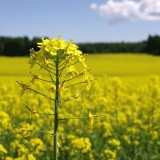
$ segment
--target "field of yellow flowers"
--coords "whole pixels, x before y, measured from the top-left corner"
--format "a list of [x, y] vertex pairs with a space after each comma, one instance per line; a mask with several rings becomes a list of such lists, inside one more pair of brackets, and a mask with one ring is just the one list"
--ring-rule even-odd
[[[94, 125], [90, 126], [87, 119], [80, 120], [76, 119], [65, 120], [59, 122], [59, 141], [58, 154], [59, 160], [160, 160], [160, 69], [160, 57], [136, 54], [102, 55], [95, 54], [87, 57], [86, 63], [91, 69], [91, 73], [97, 80], [89, 91], [84, 91], [79, 102], [75, 99], [60, 104], [59, 109], [59, 117], [79, 117], [88, 116], [89, 111], [93, 114], [102, 114], [101, 118], [96, 118]], [[0, 146], [0, 160], [51, 160], [53, 156], [52, 134], [53, 132], [53, 117], [48, 114], [53, 114], [53, 105], [51, 101], [33, 92], [27, 90], [23, 96], [20, 96], [21, 89], [15, 81], [27, 81], [31, 80], [30, 71], [28, 64], [28, 57], [22, 58], [17, 57], [13, 58], [0, 57]], [[34, 87], [43, 93], [47, 93], [49, 86], [45, 85], [42, 81], [36, 81]], [[32, 131], [29, 136], [25, 137], [20, 133], [18, 127], [26, 126], [27, 124], [31, 127]], [[49, 115], [39, 114], [32, 115], [30, 111], [26, 106], [30, 108], [36, 107], [38, 113], [45, 113]], [[71, 96], [74, 88], [71, 90], [66, 90], [63, 96]], [[38, 68], [35, 68], [35, 72], [39, 72], [42, 77], [48, 76]]]

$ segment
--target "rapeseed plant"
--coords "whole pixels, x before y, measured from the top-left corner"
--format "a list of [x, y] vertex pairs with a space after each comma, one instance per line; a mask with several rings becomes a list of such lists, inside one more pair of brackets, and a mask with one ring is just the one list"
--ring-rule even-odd
[[[71, 96], [66, 98], [64, 95], [70, 87], [74, 87], [74, 89], [79, 85], [85, 84], [88, 91], [96, 79], [92, 77], [89, 73], [90, 69], [88, 69], [85, 63], [86, 54], [82, 54], [77, 45], [72, 43], [72, 39], [68, 42], [64, 41], [59, 34], [58, 38], [52, 39], [46, 39], [42, 38], [42, 42], [37, 43], [40, 50], [36, 51], [32, 48], [30, 51], [30, 58], [28, 62], [31, 70], [35, 65], [41, 66], [39, 67], [47, 72], [50, 79], [42, 79], [39, 75], [34, 73], [30, 71], [32, 78], [28, 83], [25, 83], [17, 81], [17, 83], [21, 86], [22, 90], [21, 92], [21, 96], [28, 90], [32, 91], [54, 102], [54, 109], [51, 114], [49, 113], [41, 113], [37, 111], [36, 106], [32, 107], [25, 105], [30, 112], [30, 119], [33, 119], [36, 114], [49, 116], [50, 115], [54, 116], [54, 126], [53, 133], [42, 131], [34, 130], [27, 127], [17, 127], [18, 131], [22, 133], [24, 137], [28, 137], [31, 132], [39, 132], [52, 135], [53, 136], [54, 156], [54, 160], [58, 160], [58, 148], [60, 147], [58, 139], [58, 131], [59, 121], [74, 119], [88, 119], [90, 125], [93, 125], [97, 117], [102, 115], [93, 115], [89, 111], [89, 115], [85, 117], [65, 117], [59, 118], [59, 104], [72, 100], [76, 100], [79, 101], [82, 94], [83, 90], [76, 89], [74, 94]], [[48, 89], [49, 95], [46, 94], [31, 88], [31, 85], [34, 85], [37, 80], [45, 82], [50, 84], [50, 87]], [[90, 142], [86, 139], [81, 139], [80, 142], [83, 143], [81, 148], [84, 153], [91, 148]], [[77, 71], [76, 66], [77, 63], [81, 63], [83, 67], [82, 71], [80, 72]], [[32, 141], [32, 145], [37, 142], [36, 146], [42, 146], [42, 142], [38, 139], [34, 139], [37, 141]], [[36, 153], [37, 154], [39, 153], [38, 149]], [[88, 148], [87, 142], [90, 146]], [[78, 78], [83, 77], [80, 79]]]

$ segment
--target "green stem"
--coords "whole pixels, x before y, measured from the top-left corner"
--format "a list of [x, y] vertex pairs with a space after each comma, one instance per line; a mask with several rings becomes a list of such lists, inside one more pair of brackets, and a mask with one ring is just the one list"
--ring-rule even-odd
[[54, 99], [43, 94], [31, 88], [28, 88], [28, 89], [33, 91], [49, 99], [55, 101]]
[[47, 82], [53, 82], [51, 80], [47, 80], [39, 78], [38, 77], [39, 80]]
[[50, 68], [48, 66], [45, 68], [40, 64], [37, 62], [35, 63], [37, 64], [41, 67], [40, 70], [42, 68], [50, 73], [53, 73], [51, 74], [56, 75], [55, 73], [47, 69]]
[[[27, 131], [34, 132], [42, 133], [51, 135], [55, 135], [54, 134], [47, 132], [44, 131], [34, 130], [27, 129]], [[14, 125], [12, 126], [16, 128], [18, 129], [22, 129], [21, 128]]]
[[65, 82], [70, 81], [82, 75], [82, 73], [81, 73], [77, 75], [72, 78], [65, 80]]
[[59, 72], [58, 68], [59, 62], [59, 56], [57, 53], [56, 60], [56, 64], [55, 62], [56, 68], [56, 85], [55, 100], [55, 107], [54, 105], [55, 109], [54, 107], [55, 112], [54, 110], [55, 115], [54, 122], [54, 160], [58, 160], [57, 148], [58, 146], [57, 147], [58, 137], [58, 110], [59, 96], [59, 90], [58, 92], [59, 86]]
[[[43, 94], [31, 88], [27, 88], [27, 89], [35, 92], [51, 100], [56, 101], [54, 99]], [[22, 87], [22, 84], [21, 83], [17, 81], [17, 83], [21, 85]]]
[[[77, 119], [88, 119], [90, 117], [88, 116], [86, 117], [72, 117], [62, 118], [57, 119], [59, 120], [64, 120]], [[101, 114], [99, 115], [91, 115], [95, 118], [97, 118], [103, 115]]]
[[[67, 61], [62, 68], [63, 69], [58, 69], [58, 65], [57, 68], [57, 69], [59, 73], [58, 78], [60, 77], [62, 73], [65, 68], [66, 64], [67, 66]], [[57, 72], [57, 71], [56, 70], [56, 72]]]
[[51, 79], [54, 84], [56, 85], [55, 81], [53, 80], [52, 75], [48, 72]]
[[88, 117], [69, 117], [71, 118], [68, 117], [66, 118], [59, 118], [59, 120], [64, 120], [77, 119], [88, 119]]
[[86, 83], [84, 81], [82, 82], [76, 83], [66, 87], [64, 88], [67, 88], [77, 85], [84, 83]]
[[[70, 63], [69, 65], [67, 65], [68, 64], [68, 62], [64, 63], [65, 65], [63, 66], [63, 68], [59, 69], [59, 72], [60, 70], [64, 70], [65, 68], [67, 68], [79, 62], [79, 61], [77, 61], [73, 63]], [[67, 66], [66, 65], [67, 65]]]
[[[51, 114], [45, 113], [35, 112], [35, 114], [48, 115], [52, 115], [53, 116], [55, 114]], [[27, 105], [26, 108], [32, 112], [32, 108], [31, 110]]]
[[36, 132], [45, 134], [54, 135], [54, 134], [48, 132], [35, 130], [27, 130], [31, 132]]

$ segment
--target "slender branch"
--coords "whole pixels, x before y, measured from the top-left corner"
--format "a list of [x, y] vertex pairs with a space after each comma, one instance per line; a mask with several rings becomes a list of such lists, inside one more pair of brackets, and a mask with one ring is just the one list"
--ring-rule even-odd
[[65, 100], [61, 100], [58, 102], [62, 102], [61, 103], [69, 101], [73, 99], [74, 98], [69, 98]]
[[83, 82], [85, 81], [74, 84], [71, 85], [64, 88], [69, 88], [73, 86], [78, 85], [86, 82]]
[[51, 79], [54, 84], [56, 85], [55, 81], [53, 79], [52, 74], [51, 76], [50, 72], [48, 72]]
[[53, 82], [51, 80], [47, 80], [39, 78], [38, 77], [39, 80], [47, 82]]
[[70, 81], [82, 75], [82, 73], [81, 73], [77, 75], [72, 78], [65, 80], [66, 82], [69, 81]]
[[64, 69], [73, 65], [79, 62], [80, 61], [77, 61], [73, 63], [70, 63], [70, 65], [66, 66]]
[[28, 88], [28, 89], [33, 91], [49, 99], [54, 101], [56, 100], [43, 94], [31, 88]]
[[59, 72], [58, 78], [61, 76], [62, 72], [65, 68], [66, 64], [67, 65], [67, 61], [66, 63], [65, 62], [63, 68], [58, 70]]
[[[48, 115], [55, 115], [53, 114], [43, 113], [37, 112], [35, 110], [35, 114]], [[27, 106], [25, 107], [32, 112], [34, 110], [31, 109]]]
[[[43, 131], [33, 130], [26, 129], [26, 131], [35, 132], [44, 133], [45, 134], [54, 135], [54, 133], [52, 134], [48, 132]], [[20, 130], [21, 128], [14, 125], [12, 126]]]
[[[63, 120], [76, 119], [88, 119], [90, 117], [88, 116], [86, 117], [72, 117], [68, 118], [70, 117], [64, 118], [60, 118], [57, 120]], [[99, 115], [92, 115], [92, 117], [97, 118], [103, 115], [101, 114]]]
[[47, 70], [47, 66], [45, 69], [40, 63], [36, 62], [40, 67], [49, 72], [55, 75], [57, 75], [55, 73], [49, 70]]
[[59, 65], [59, 67], [63, 66], [67, 61], [64, 61], [63, 63]]
[[71, 118], [68, 117], [66, 118], [60, 118], [57, 120], [64, 120], [77, 119], [88, 119], [88, 117], [69, 117]]
[[[55, 67], [55, 65], [51, 63], [49, 64]], [[55, 69], [54, 68], [54, 70], [55, 70]]]
[[35, 132], [44, 133], [45, 134], [54, 135], [54, 133], [52, 134], [48, 132], [41, 131], [35, 130], [29, 130], [27, 131]]
[[[53, 70], [55, 70], [55, 69], [49, 66], [47, 67]], [[51, 64], [52, 63], [48, 64], [51, 65]]]

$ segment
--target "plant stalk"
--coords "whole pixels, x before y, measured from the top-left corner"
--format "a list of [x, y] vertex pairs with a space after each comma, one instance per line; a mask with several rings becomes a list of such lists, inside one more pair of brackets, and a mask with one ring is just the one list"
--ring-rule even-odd
[[58, 155], [57, 151], [58, 147], [57, 149], [58, 145], [57, 147], [58, 137], [58, 110], [59, 96], [59, 90], [58, 92], [59, 86], [59, 72], [58, 68], [59, 62], [59, 55], [57, 55], [56, 62], [55, 66], [56, 64], [56, 85], [55, 100], [55, 104], [54, 108], [55, 106], [54, 110], [55, 109], [54, 124], [54, 160], [58, 160]]

